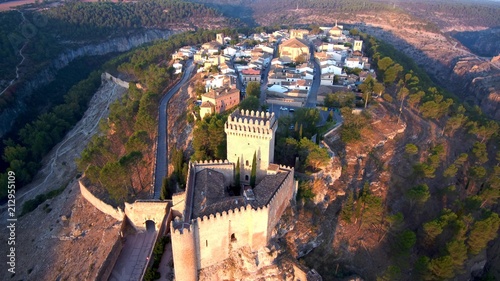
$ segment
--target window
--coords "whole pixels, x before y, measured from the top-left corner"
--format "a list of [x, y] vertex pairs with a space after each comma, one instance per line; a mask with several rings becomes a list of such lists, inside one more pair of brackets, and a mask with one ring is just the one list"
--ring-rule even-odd
[[247, 159], [245, 163], [246, 163], [246, 167], [247, 166], [249, 165], [249, 161]]
[[206, 247], [208, 247], [208, 240], [206, 240]]
[[248, 181], [249, 180], [249, 176], [247, 175], [245, 175], [245, 180]]
[[231, 242], [236, 242], [237, 240], [234, 233], [232, 234], [231, 235]]

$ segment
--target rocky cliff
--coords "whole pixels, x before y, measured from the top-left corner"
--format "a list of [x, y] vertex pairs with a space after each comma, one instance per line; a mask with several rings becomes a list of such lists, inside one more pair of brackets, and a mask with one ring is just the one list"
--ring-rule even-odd
[[0, 138], [10, 130], [15, 119], [22, 113], [28, 110], [25, 103], [36, 89], [51, 82], [55, 77], [56, 73], [61, 69], [77, 58], [88, 56], [96, 56], [116, 52], [124, 52], [140, 45], [160, 39], [166, 39], [178, 31], [164, 30], [148, 30], [141, 34], [137, 34], [124, 37], [115, 38], [101, 43], [88, 45], [73, 49], [69, 49], [63, 52], [56, 58], [51, 61], [48, 66], [28, 80], [19, 85], [16, 94], [16, 99], [10, 108], [3, 110], [0, 114]]
[[486, 61], [482, 61], [474, 57], [459, 58], [454, 66], [453, 70], [450, 76], [451, 84], [453, 85], [454, 93], [471, 105], [478, 105], [485, 114], [496, 120], [500, 120], [500, 72], [493, 63]]

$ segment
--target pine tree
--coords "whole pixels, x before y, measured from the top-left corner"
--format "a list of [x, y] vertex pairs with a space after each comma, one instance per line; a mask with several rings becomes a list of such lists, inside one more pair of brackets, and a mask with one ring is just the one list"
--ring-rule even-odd
[[250, 185], [253, 187], [251, 188], [255, 187], [256, 181], [256, 170], [257, 166], [256, 161], [256, 152], [254, 152], [254, 155], [252, 163], [252, 167], [250, 179]]

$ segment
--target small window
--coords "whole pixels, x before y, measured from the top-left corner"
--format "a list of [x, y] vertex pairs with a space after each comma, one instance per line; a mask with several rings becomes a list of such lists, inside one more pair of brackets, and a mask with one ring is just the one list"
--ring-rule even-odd
[[236, 242], [237, 240], [234, 233], [232, 234], [231, 235], [231, 242]]
[[248, 181], [249, 180], [249, 176], [247, 175], [245, 175], [245, 180]]
[[250, 165], [249, 164], [249, 161], [247, 159], [246, 161], [246, 166]]
[[208, 240], [206, 240], [206, 247], [208, 247]]

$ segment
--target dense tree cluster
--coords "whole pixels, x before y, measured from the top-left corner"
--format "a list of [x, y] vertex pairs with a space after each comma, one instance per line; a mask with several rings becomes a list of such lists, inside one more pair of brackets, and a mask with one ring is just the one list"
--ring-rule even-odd
[[[29, 183], [38, 170], [41, 160], [64, 136], [81, 117], [87, 108], [88, 103], [100, 84], [100, 76], [98, 72], [93, 72], [88, 79], [82, 81], [72, 87], [64, 97], [65, 103], [55, 107], [49, 112], [42, 114], [35, 120], [27, 124], [20, 130], [17, 142], [11, 139], [6, 140], [2, 158], [6, 162], [8, 166], [7, 170], [11, 170], [16, 172], [16, 176], [19, 186]], [[6, 196], [7, 178], [6, 173], [0, 174], [1, 192], [1, 197]]]
[[168, 28], [170, 24], [191, 23], [190, 19], [213, 18], [218, 18], [222, 15], [217, 11], [204, 5], [174, 0], [150, 0], [146, 1], [113, 3], [111, 2], [99, 2], [95, 3], [79, 2], [70, 2], [45, 12], [49, 19], [49, 27], [68, 38], [79, 39], [88, 37], [92, 38], [114, 34], [127, 32], [127, 30], [141, 28]]
[[[145, 89], [138, 89], [132, 82], [127, 93], [119, 100], [111, 105], [109, 118], [100, 124], [101, 134], [95, 137], [83, 152], [79, 161], [79, 167], [93, 184], [101, 187], [106, 190], [115, 204], [120, 204], [127, 200], [131, 200], [139, 196], [141, 192], [146, 192], [150, 185], [152, 166], [154, 156], [151, 152], [151, 148], [156, 138], [157, 128], [158, 103], [166, 87], [175, 81], [176, 77], [168, 70], [169, 66], [165, 60], [179, 47], [190, 44], [198, 44], [215, 37], [215, 33], [201, 30], [197, 32], [190, 32], [173, 36], [167, 41], [160, 41], [150, 46], [141, 48], [118, 57], [107, 63], [105, 67], [118, 69], [138, 78]], [[183, 153], [174, 149], [173, 154], [174, 173], [172, 179], [182, 188], [182, 181], [178, 179], [185, 178], [187, 168], [184, 164]], [[165, 181], [165, 186], [172, 184], [169, 179]], [[163, 196], [167, 198], [170, 194], [163, 192]]]
[[[500, 197], [500, 152], [492, 156], [492, 145], [498, 141], [499, 126], [497, 122], [487, 119], [477, 108], [460, 104], [454, 96], [436, 87], [424, 73], [403, 55], [384, 43], [376, 40], [372, 37], [360, 34], [367, 44], [369, 52], [377, 68], [377, 77], [388, 86], [384, 93], [391, 98], [384, 98], [396, 112], [410, 110], [422, 117], [425, 122], [433, 123], [447, 140], [428, 144], [428, 150], [407, 142], [404, 148], [406, 161], [413, 165], [413, 171], [401, 182], [392, 186], [393, 192], [403, 193], [406, 204], [404, 208], [395, 208], [391, 201], [387, 201], [387, 206], [382, 205], [380, 214], [375, 210], [371, 212], [384, 219], [371, 225], [376, 229], [384, 229], [383, 235], [392, 245], [390, 266], [378, 275], [378, 280], [394, 280], [409, 277], [408, 273], [402, 270], [410, 269], [412, 280], [441, 280], [450, 279], [461, 273], [467, 260], [484, 250], [489, 242], [497, 237], [500, 221], [498, 214], [493, 211]], [[364, 208], [368, 202], [375, 208], [379, 205], [375, 199], [362, 193], [369, 186], [365, 185], [362, 192], [349, 192], [341, 210], [341, 219], [348, 223], [359, 224], [362, 228], [361, 217], [356, 210]], [[349, 126], [362, 126], [363, 122], [356, 119], [349, 108], [342, 110], [344, 121]], [[450, 152], [450, 140], [458, 135], [462, 137], [463, 144], [460, 153]], [[357, 130], [341, 130], [342, 139], [360, 138], [360, 134], [346, 134]], [[401, 215], [388, 213], [385, 208], [399, 211]], [[434, 210], [428, 210], [432, 204]]]
[[212, 115], [196, 122], [196, 126], [193, 133], [193, 145], [194, 153], [191, 158], [198, 161], [203, 160], [207, 160], [226, 159], [226, 135], [224, 131], [224, 125], [228, 115]]

